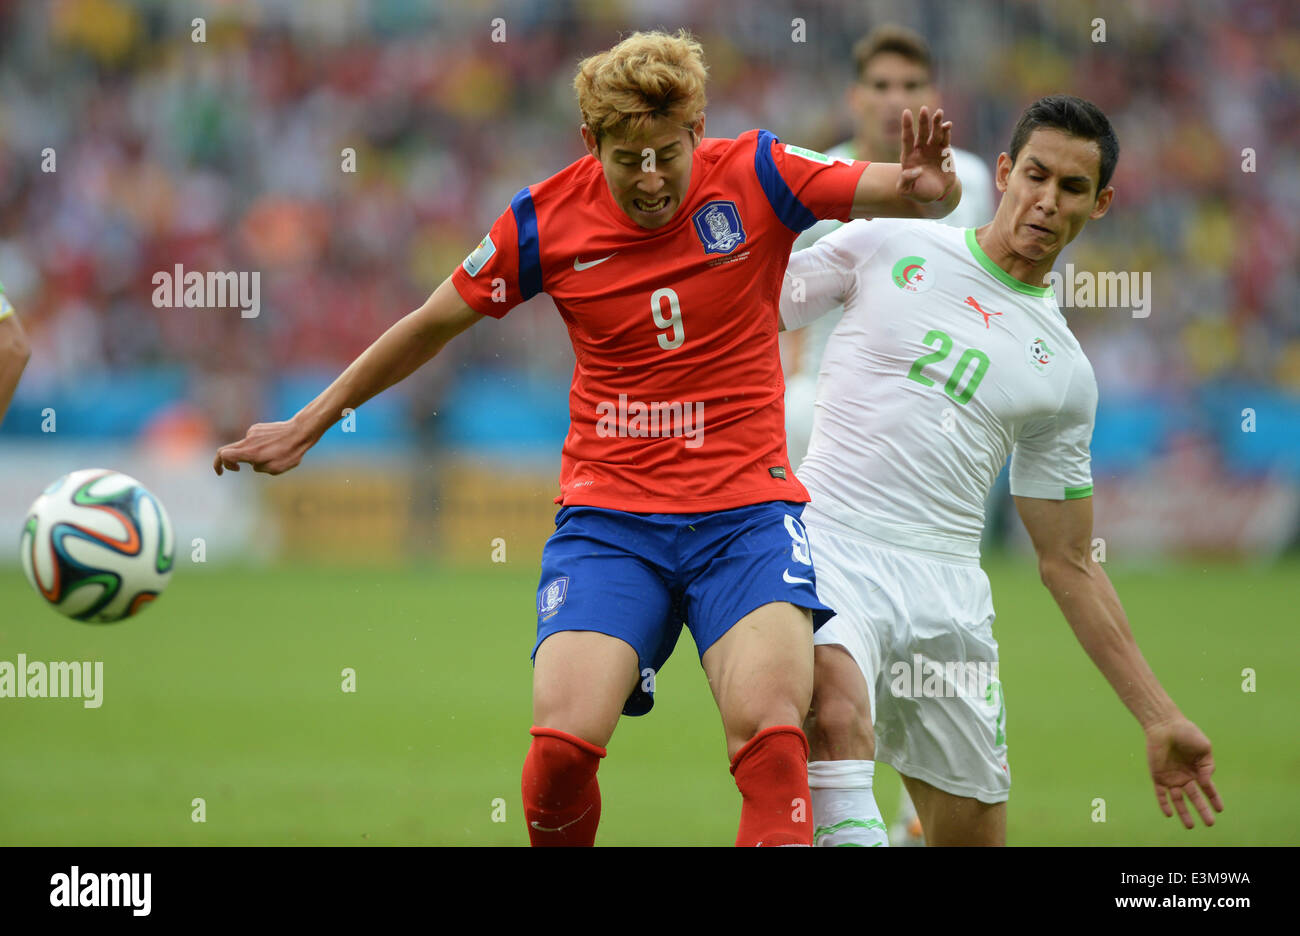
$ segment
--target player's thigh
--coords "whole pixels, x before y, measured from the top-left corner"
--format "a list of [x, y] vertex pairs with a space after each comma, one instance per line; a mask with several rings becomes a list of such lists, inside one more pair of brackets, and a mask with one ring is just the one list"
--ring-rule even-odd
[[986, 803], [974, 798], [953, 795], [919, 779], [903, 775], [903, 780], [921, 821], [927, 846], [1003, 846], [1006, 842], [1006, 802]]
[[602, 747], [608, 744], [626, 701], [640, 677], [637, 651], [622, 639], [594, 631], [561, 631], [547, 636], [538, 647], [535, 657], [533, 685], [533, 721], [536, 726], [552, 728], [569, 733]]
[[816, 564], [818, 596], [837, 613], [814, 634], [815, 656], [814, 696], [810, 716], [809, 741], [813, 759], [875, 759], [875, 737], [873, 719], [879, 717], [878, 706], [890, 703], [888, 697], [879, 698], [879, 678], [900, 614], [889, 564], [879, 552], [840, 531], [811, 506], [805, 511], [804, 520]]
[[869, 691], [860, 665], [844, 646], [836, 644], [814, 646], [814, 679], [812, 701], [805, 725], [810, 747], [810, 760], [868, 760], [874, 758], [874, 738]]
[[642, 688], [642, 673], [657, 671], [671, 652], [681, 628], [681, 615], [655, 564], [637, 551], [655, 553], [663, 538], [633, 515], [590, 508], [565, 508], [557, 517], [557, 528], [544, 547], [537, 602], [537, 636], [534, 648], [534, 723], [571, 733], [603, 746], [611, 734], [620, 711], [635, 715], [648, 711], [653, 703], [653, 685]]
[[745, 615], [712, 644], [702, 656], [702, 663], [721, 714], [728, 743], [728, 756], [733, 757], [743, 744], [764, 729], [781, 725], [801, 725], [811, 700], [813, 676], [812, 631], [810, 611], [786, 602], [771, 602]]
[[902, 581], [908, 583], [907, 629], [898, 631], [875, 714], [876, 756], [903, 775], [921, 780], [955, 800], [996, 803], [1007, 800], [1010, 786], [1006, 731], [1006, 707], [998, 674], [997, 643], [992, 633], [994, 615], [986, 577], [977, 565], [900, 554]]
[[802, 520], [803, 504], [771, 501], [693, 518], [683, 557], [686, 567], [699, 570], [685, 588], [686, 618], [722, 714], [730, 748], [733, 752], [758, 731], [778, 725], [801, 725], [811, 698], [813, 629], [834, 613], [818, 599], [816, 576]]

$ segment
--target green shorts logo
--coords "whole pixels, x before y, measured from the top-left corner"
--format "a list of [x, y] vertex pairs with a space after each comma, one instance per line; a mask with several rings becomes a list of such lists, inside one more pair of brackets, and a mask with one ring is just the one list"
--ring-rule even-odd
[[905, 291], [916, 293], [924, 292], [930, 288], [932, 284], [930, 277], [925, 268], [926, 259], [918, 256], [908, 256], [898, 260], [893, 267], [891, 273], [892, 280], [897, 287]]

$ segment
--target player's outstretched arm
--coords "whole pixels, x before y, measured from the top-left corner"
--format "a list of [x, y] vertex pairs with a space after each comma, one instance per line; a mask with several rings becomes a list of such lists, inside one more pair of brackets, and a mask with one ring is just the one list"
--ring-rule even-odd
[[440, 351], [454, 337], [483, 317], [464, 302], [448, 277], [419, 309], [414, 310], [392, 326], [356, 359], [324, 392], [287, 421], [253, 425], [243, 440], [220, 448], [214, 461], [214, 469], [219, 476], [223, 468], [238, 471], [240, 461], [252, 464], [255, 471], [278, 475], [296, 466], [309, 448], [341, 417], [345, 408], [355, 409], [382, 391], [406, 378]]
[[1084, 649], [1143, 727], [1146, 738], [1148, 762], [1160, 809], [1171, 817], [1170, 799], [1187, 829], [1195, 826], [1183, 796], [1190, 800], [1207, 826], [1215, 822], [1205, 797], [1217, 812], [1223, 811], [1223, 803], [1211, 779], [1214, 769], [1210, 740], [1182, 714], [1160, 684], [1138, 648], [1117, 595], [1103, 568], [1091, 557], [1092, 498], [1057, 501], [1016, 496], [1016, 506], [1037, 551], [1040, 575]]
[[863, 172], [856, 189], [851, 214], [853, 218], [887, 217], [933, 219], [942, 218], [955, 209], [961, 198], [961, 184], [956, 174], [950, 144], [952, 123], [943, 121], [943, 109], [936, 110], [932, 120], [926, 107], [922, 107], [914, 125], [911, 110], [904, 110], [902, 117], [902, 148], [900, 163], [870, 163]]
[[[0, 423], [2, 423], [15, 392], [20, 378], [30, 357], [30, 347], [25, 334], [15, 314], [10, 313], [0, 319]], [[3, 302], [3, 294], [0, 292], [0, 313], [4, 313]]]

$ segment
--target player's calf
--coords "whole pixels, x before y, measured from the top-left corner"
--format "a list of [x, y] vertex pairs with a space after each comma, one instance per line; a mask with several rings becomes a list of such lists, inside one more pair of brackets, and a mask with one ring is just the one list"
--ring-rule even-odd
[[811, 750], [808, 774], [814, 822], [814, 844], [821, 846], [888, 846], [888, 831], [873, 793], [874, 769], [874, 736], [871, 724], [869, 693], [859, 665], [844, 648], [832, 645], [815, 647], [814, 691], [812, 705], [805, 723]]
[[531, 844], [535, 846], [593, 846], [600, 815], [601, 800], [596, 776], [599, 760], [606, 755], [605, 749], [556, 729], [534, 727], [530, 730], [534, 738], [524, 765], [522, 784], [523, 805]]
[[923, 826], [926, 844], [936, 846], [1004, 846], [1006, 842], [1006, 802], [986, 803], [972, 797], [954, 795], [916, 778], [903, 775], [904, 783], [915, 805]]
[[814, 648], [814, 682], [812, 702], [804, 727], [809, 741], [812, 761], [847, 760], [871, 760], [874, 756], [874, 738], [868, 689], [860, 668], [854, 659], [842, 646], [822, 645]]
[[745, 615], [706, 651], [702, 660], [722, 716], [735, 781], [742, 795], [742, 813], [736, 845], [812, 845], [812, 819], [807, 777], [808, 742], [800, 728], [811, 697], [812, 672], [811, 623], [808, 611], [785, 602], [772, 602]]
[[601, 804], [596, 772], [623, 705], [637, 678], [637, 653], [627, 643], [600, 632], [564, 631], [550, 635], [536, 648], [533, 697], [535, 727], [530, 730], [534, 739], [524, 764], [522, 785], [524, 811], [531, 845], [594, 845]]

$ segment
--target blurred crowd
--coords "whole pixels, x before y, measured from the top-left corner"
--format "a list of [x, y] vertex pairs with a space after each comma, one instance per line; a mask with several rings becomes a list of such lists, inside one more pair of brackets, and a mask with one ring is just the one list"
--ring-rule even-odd
[[[1105, 395], [1178, 397], [1228, 379], [1300, 391], [1300, 6], [1290, 0], [1095, 2], [981, 2], [824, 0], [804, 5], [672, 0], [429, 3], [416, 0], [150, 3], [121, 0], [0, 1], [0, 275], [33, 340], [34, 354], [20, 394], [67, 392], [91, 374], [111, 380], [153, 369], [183, 372], [190, 406], [224, 436], [268, 416], [268, 386], [283, 374], [335, 374], [386, 327], [420, 303], [474, 246], [520, 186], [543, 179], [583, 155], [571, 82], [577, 62], [635, 28], [689, 26], [703, 42], [710, 70], [708, 134], [728, 137], [758, 126], [810, 147], [826, 147], [853, 135], [843, 93], [854, 77], [850, 49], [857, 37], [886, 21], [911, 26], [929, 38], [957, 144], [994, 163], [1023, 107], [1039, 95], [1064, 90], [1093, 100], [1111, 116], [1121, 143], [1113, 211], [1061, 258], [1082, 269], [1153, 272], [1154, 296], [1149, 320], [1100, 309], [1070, 313]], [[413, 428], [425, 427], [458, 376], [486, 369], [515, 370], [565, 387], [573, 365], [565, 328], [543, 296], [498, 323], [484, 323], [401, 389]], [[152, 275], [178, 265], [193, 271], [261, 271], [261, 316], [242, 320], [238, 310], [154, 309]]]

